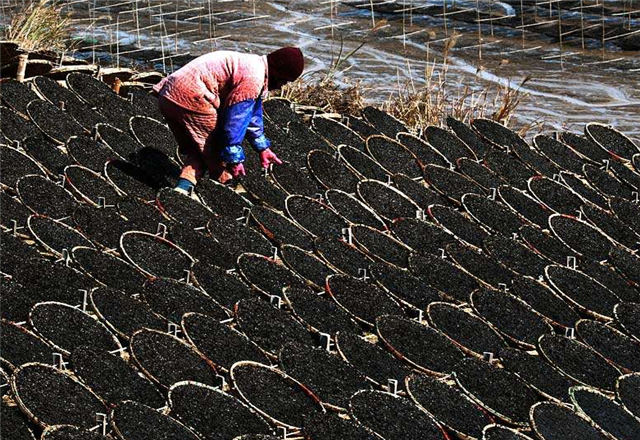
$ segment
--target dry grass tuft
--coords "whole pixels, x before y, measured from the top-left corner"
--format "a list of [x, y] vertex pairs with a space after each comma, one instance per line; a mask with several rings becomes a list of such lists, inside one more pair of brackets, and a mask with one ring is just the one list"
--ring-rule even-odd
[[[412, 74], [405, 84], [398, 83], [397, 88], [379, 107], [402, 121], [413, 131], [418, 133], [430, 125], [444, 126], [446, 117], [450, 115], [463, 121], [481, 117], [488, 118], [507, 124], [526, 95], [520, 88], [530, 79], [527, 78], [515, 88], [511, 84], [482, 86], [482, 88], [460, 87], [453, 86], [448, 78], [449, 54], [455, 45], [459, 35], [453, 35], [446, 41], [440, 59], [427, 60], [427, 65], [423, 73], [423, 81], [418, 85]], [[365, 45], [364, 41], [346, 57], [341, 58], [342, 50], [330, 70], [322, 76], [317, 76], [311, 80], [304, 77], [282, 89], [281, 96], [301, 105], [318, 107], [327, 112], [358, 116], [366, 105], [367, 92], [360, 82], [352, 82], [343, 78], [343, 85], [338, 84], [334, 77], [340, 65]], [[411, 66], [407, 63], [407, 70], [411, 73]]]
[[4, 38], [17, 44], [23, 49], [31, 51], [44, 50], [59, 50], [65, 48], [65, 41], [68, 36], [68, 30], [70, 18], [62, 13], [62, 6], [57, 6], [50, 0], [41, 0], [37, 2], [30, 2], [18, 10], [14, 12], [9, 25], [5, 31]]

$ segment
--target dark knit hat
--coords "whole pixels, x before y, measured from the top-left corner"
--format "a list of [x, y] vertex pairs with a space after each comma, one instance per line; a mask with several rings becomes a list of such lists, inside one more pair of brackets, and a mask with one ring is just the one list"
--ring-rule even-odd
[[270, 79], [275, 79], [287, 81], [293, 81], [300, 77], [304, 69], [304, 58], [301, 50], [296, 47], [286, 47], [277, 50], [267, 55], [267, 59]]

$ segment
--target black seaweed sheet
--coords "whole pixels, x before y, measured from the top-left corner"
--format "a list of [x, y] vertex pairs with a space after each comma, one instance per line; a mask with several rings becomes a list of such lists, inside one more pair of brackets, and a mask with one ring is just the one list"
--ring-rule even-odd
[[112, 255], [92, 248], [83, 247], [79, 247], [72, 250], [72, 258], [88, 275], [107, 286], [125, 292], [134, 293], [139, 292], [146, 279], [140, 272], [123, 260]]
[[12, 196], [6, 191], [0, 191], [0, 202], [2, 209], [0, 212], [0, 225], [8, 229], [13, 229], [14, 225], [13, 221], [15, 220], [15, 226], [18, 228], [25, 228], [27, 225], [27, 219], [32, 214], [27, 207], [16, 198]]
[[[242, 434], [272, 434], [272, 428], [258, 415], [235, 397], [219, 390], [197, 384], [182, 384], [172, 388], [170, 392], [170, 404], [172, 416], [178, 419], [196, 431], [206, 440], [226, 440], [235, 438]], [[224, 407], [224, 411], [219, 410]]]
[[549, 222], [553, 234], [561, 240], [566, 245], [580, 255], [595, 261], [600, 261], [606, 259], [613, 244], [602, 232], [585, 222], [575, 218], [562, 215], [554, 215], [550, 217]]
[[315, 331], [326, 333], [332, 335], [342, 331], [360, 333], [361, 329], [348, 313], [343, 310], [324, 294], [321, 295], [307, 289], [296, 288], [286, 290], [286, 297], [293, 310], [294, 315]]
[[140, 168], [133, 164], [128, 162], [118, 160], [114, 160], [107, 163], [105, 167], [105, 175], [109, 181], [115, 185], [120, 191], [132, 197], [137, 197], [146, 200], [154, 200], [157, 192], [163, 185]]
[[410, 399], [378, 391], [364, 391], [352, 396], [350, 404], [350, 413], [358, 422], [371, 429], [387, 439], [406, 440], [420, 438], [426, 440], [440, 440], [444, 438], [443, 430], [432, 417], [413, 403]]
[[107, 408], [87, 387], [71, 377], [71, 375], [48, 365], [38, 364], [32, 364], [22, 368], [13, 375], [12, 382], [12, 388], [15, 392], [19, 405], [24, 408], [37, 420], [39, 425], [43, 427], [54, 425], [67, 424], [85, 428], [92, 428], [95, 424], [95, 413], [107, 413]]
[[479, 404], [492, 414], [508, 423], [527, 427], [529, 420], [529, 410], [538, 400], [537, 394], [524, 382], [517, 376], [503, 369], [495, 366], [483, 360], [475, 358], [468, 358], [459, 362], [454, 368], [455, 379], [458, 385]]
[[73, 164], [73, 159], [69, 155], [53, 142], [41, 135], [35, 135], [26, 137], [22, 145], [29, 155], [38, 161], [40, 165], [54, 175], [58, 175], [63, 174], [66, 166]]
[[[41, 215], [45, 215], [55, 219], [59, 219], [70, 216], [78, 206], [78, 202], [74, 198], [71, 193], [64, 189], [63, 187], [44, 177], [35, 175], [30, 175], [22, 178], [18, 181], [17, 186], [18, 191], [21, 201], [34, 212]], [[3, 170], [5, 168], [3, 156]]]
[[121, 197], [114, 186], [97, 173], [80, 166], [68, 166], [65, 170], [65, 176], [67, 180], [67, 186], [71, 188], [71, 191], [75, 192], [81, 200], [96, 205], [101, 204], [100, 199], [104, 197], [104, 204], [112, 205]]
[[306, 250], [313, 250], [313, 237], [307, 233], [286, 217], [269, 208], [261, 206], [254, 206], [251, 211], [251, 216], [265, 236], [279, 245], [288, 244], [296, 246]]
[[243, 197], [232, 188], [218, 183], [211, 179], [201, 179], [198, 183], [196, 190], [197, 194], [210, 209], [217, 214], [227, 216], [236, 219], [243, 217], [247, 208], [251, 208], [251, 204]]
[[322, 117], [316, 117], [312, 119], [312, 128], [336, 148], [341, 145], [348, 145], [364, 151], [365, 145], [364, 139], [356, 132], [342, 123], [333, 119]]
[[8, 141], [21, 141], [39, 129], [28, 119], [21, 115], [5, 107], [0, 107], [0, 138], [1, 140], [3, 135]]
[[525, 140], [516, 133], [498, 122], [489, 119], [481, 118], [477, 118], [471, 122], [472, 128], [486, 141], [496, 146], [507, 150], [513, 148], [514, 145], [528, 146]]
[[254, 254], [244, 254], [239, 257], [237, 265], [240, 273], [250, 286], [258, 289], [262, 293], [266, 295], [270, 295], [282, 296], [283, 289], [291, 287], [305, 287], [304, 281], [296, 275], [284, 265], [266, 257]]
[[551, 213], [531, 197], [526, 194], [525, 192], [504, 184], [498, 189], [498, 193], [502, 201], [517, 214], [521, 216], [526, 220], [542, 228], [548, 228], [548, 219]]
[[497, 235], [493, 235], [486, 238], [484, 242], [484, 247], [491, 256], [503, 265], [513, 271], [519, 274], [536, 278], [543, 275], [545, 267], [551, 262], [525, 245], [515, 239], [511, 239]]
[[488, 190], [492, 188], [497, 188], [508, 183], [504, 179], [480, 162], [467, 158], [462, 158], [455, 162], [461, 173], [471, 179], [476, 183]]
[[130, 440], [142, 440], [146, 438], [151, 434], [155, 440], [199, 440], [199, 437], [192, 431], [172, 417], [168, 416], [153, 408], [134, 401], [125, 401], [119, 403], [112, 412], [112, 417], [111, 424], [117, 431], [120, 437]]
[[394, 221], [391, 226], [391, 230], [394, 235], [417, 253], [438, 255], [440, 249], [445, 249], [447, 245], [456, 241], [454, 237], [439, 226], [427, 221], [411, 218], [401, 218]]
[[69, 154], [77, 164], [84, 166], [94, 171], [99, 172], [103, 171], [106, 163], [110, 160], [116, 159], [120, 159], [116, 153], [108, 146], [102, 142], [94, 139], [88, 136], [83, 135], [81, 136], [75, 136], [68, 138], [65, 145]]
[[438, 301], [442, 299], [438, 291], [428, 285], [421, 279], [413, 275], [407, 270], [400, 268], [394, 267], [384, 263], [378, 263], [371, 266], [371, 273], [376, 281], [395, 298], [405, 304], [417, 309], [424, 310], [432, 301]]
[[564, 132], [559, 134], [559, 139], [566, 144], [576, 152], [585, 158], [595, 163], [600, 163], [604, 160], [610, 159], [608, 152], [586, 136], [582, 136], [574, 133]]
[[287, 214], [298, 224], [307, 231], [317, 237], [338, 237], [342, 236], [342, 231], [347, 225], [346, 221], [338, 214], [325, 204], [317, 200], [306, 197], [293, 195], [287, 198], [286, 203]]
[[585, 135], [590, 139], [598, 144], [602, 148], [614, 155], [630, 160], [634, 154], [637, 154], [640, 150], [638, 146], [626, 136], [612, 127], [597, 123], [590, 123], [585, 126]]
[[336, 414], [326, 413], [328, 414], [319, 414], [305, 420], [303, 431], [305, 436], [311, 440], [339, 440], [343, 439], [366, 440], [379, 440], [382, 438], [362, 425], [350, 420], [343, 418]]
[[341, 239], [323, 239], [317, 238], [314, 245], [316, 253], [332, 267], [339, 271], [355, 277], [359, 277], [363, 275], [361, 270], [366, 269], [368, 270], [373, 261], [354, 246], [349, 244]]
[[579, 341], [558, 335], [545, 335], [539, 339], [538, 351], [548, 362], [565, 375], [583, 384], [607, 391], [614, 391], [616, 380], [620, 372], [592, 349]]
[[302, 195], [310, 197], [315, 197], [324, 191], [324, 187], [317, 182], [308, 170], [303, 170], [289, 163], [285, 163], [276, 166], [271, 170], [270, 174], [273, 180], [282, 190], [291, 195]]
[[425, 141], [419, 137], [408, 133], [399, 133], [396, 138], [402, 145], [413, 153], [417, 158], [422, 166], [429, 164], [433, 164], [448, 167], [450, 164], [446, 158], [439, 152]]
[[172, 243], [157, 236], [151, 234], [133, 231], [127, 233], [122, 236], [120, 246], [126, 257], [132, 264], [153, 275], [179, 279], [185, 276], [185, 271], [189, 270], [193, 262], [189, 256]]
[[582, 158], [575, 153], [573, 151], [569, 146], [551, 136], [545, 135], [538, 135], [533, 138], [533, 142], [536, 148], [545, 156], [561, 168], [578, 175], [582, 174], [582, 168], [583, 162]]
[[28, 227], [30, 232], [43, 247], [48, 251], [61, 256], [65, 249], [70, 252], [75, 246], [83, 246], [92, 247], [92, 243], [90, 242], [76, 230], [63, 223], [44, 216], [31, 216], [28, 220]]
[[637, 417], [640, 415], [640, 373], [635, 373], [622, 376], [618, 378], [616, 388], [616, 397], [624, 406], [630, 412]]
[[399, 173], [404, 174], [412, 178], [420, 177], [422, 174], [422, 169], [415, 155], [408, 149], [398, 142], [383, 136], [372, 136], [367, 139], [367, 153], [390, 174], [395, 174]]
[[385, 263], [402, 268], [407, 268], [408, 264], [408, 258], [410, 254], [410, 249], [390, 235], [369, 227], [361, 225], [354, 225], [352, 229], [353, 238], [358, 246], [374, 259], [378, 259]]
[[424, 129], [423, 135], [427, 142], [444, 156], [445, 156], [450, 163], [456, 163], [457, 160], [461, 158], [467, 158], [476, 159], [476, 153], [452, 132], [446, 129], [435, 126], [429, 126]]
[[640, 421], [627, 412], [621, 405], [602, 393], [596, 391], [585, 387], [580, 387], [572, 390], [572, 401], [586, 417], [592, 421], [598, 428], [619, 440], [631, 440], [639, 438], [640, 434]]
[[545, 402], [537, 405], [532, 409], [531, 416], [532, 425], [537, 435], [544, 440], [603, 440], [607, 438], [593, 427], [589, 421], [565, 405], [555, 403]]
[[358, 180], [357, 176], [341, 162], [329, 153], [322, 150], [316, 150], [309, 152], [307, 157], [307, 161], [310, 174], [326, 189], [335, 189], [344, 191], [350, 193], [355, 193]]
[[503, 285], [510, 285], [515, 274], [499, 264], [489, 255], [485, 252], [468, 246], [461, 243], [452, 243], [447, 246], [446, 250], [449, 257], [459, 266], [469, 273], [485, 283], [497, 288]]
[[2, 93], [1, 98], [4, 103], [13, 109], [25, 115], [27, 114], [27, 106], [31, 101], [40, 99], [38, 95], [33, 91], [27, 83], [17, 82], [19, 81], [11, 79], [2, 83]]
[[636, 303], [621, 302], [614, 309], [615, 320], [624, 328], [625, 332], [640, 342], [640, 318], [640, 305]]
[[447, 168], [434, 165], [427, 165], [424, 169], [424, 175], [426, 182], [443, 196], [460, 205], [463, 196], [468, 193], [478, 194], [482, 195], [486, 194], [486, 190], [472, 180], [457, 172]]
[[393, 177], [393, 185], [413, 201], [417, 205], [422, 209], [426, 211], [430, 205], [437, 204], [447, 204], [448, 200], [430, 188], [426, 186], [424, 180], [417, 181], [408, 177], [403, 174], [395, 174]]
[[623, 221], [604, 210], [591, 205], [584, 205], [581, 210], [586, 219], [594, 225], [609, 238], [614, 240], [618, 243], [631, 249], [636, 248], [640, 242], [640, 236]]
[[36, 362], [47, 364], [53, 363], [53, 355], [54, 349], [31, 331], [12, 323], [4, 321], [0, 321], [0, 326], [2, 333], [2, 353], [0, 357], [3, 363], [3, 369], [6, 365], [11, 370], [27, 363]]
[[358, 196], [368, 205], [381, 217], [388, 221], [398, 218], [413, 218], [420, 209], [420, 207], [408, 197], [398, 190], [380, 181], [372, 180], [365, 180], [358, 183]]
[[384, 222], [371, 208], [352, 195], [339, 190], [330, 190], [326, 192], [326, 198], [328, 205], [353, 224], [360, 224], [369, 226], [381, 230], [387, 229]]
[[448, 128], [452, 130], [456, 135], [460, 139], [470, 148], [475, 152], [478, 157], [483, 157], [491, 146], [479, 136], [476, 132], [463, 122], [451, 116], [447, 116], [446, 121]]
[[117, 210], [112, 207], [106, 208], [98, 208], [84, 205], [77, 208], [73, 211], [72, 219], [73, 223], [81, 232], [85, 236], [90, 240], [108, 249], [118, 249], [121, 235], [125, 232], [136, 229], [137, 224], [127, 221], [118, 214]]
[[526, 190], [527, 186], [527, 180], [536, 175], [536, 173], [512, 155], [495, 149], [488, 152], [484, 159], [484, 164], [516, 188], [522, 190]]
[[123, 131], [118, 128], [108, 124], [99, 124], [95, 129], [100, 140], [107, 145], [120, 156], [126, 160], [131, 161], [135, 160], [136, 152], [140, 150], [142, 147], [129, 133]]
[[441, 205], [434, 205], [429, 208], [428, 213], [435, 223], [460, 240], [475, 246], [481, 248], [484, 240], [488, 237], [488, 233], [476, 222], [453, 208]]
[[339, 159], [356, 172], [361, 179], [374, 179], [386, 181], [388, 175], [385, 169], [376, 161], [364, 152], [348, 146], [341, 146], [338, 151]]
[[416, 276], [423, 280], [432, 287], [440, 291], [448, 298], [461, 302], [468, 302], [470, 293], [479, 287], [479, 283], [470, 275], [451, 262], [439, 256], [431, 255], [417, 255], [415, 254], [410, 257], [409, 263], [410, 271]]
[[371, 106], [367, 106], [362, 111], [365, 120], [375, 127], [378, 130], [389, 137], [394, 138], [399, 132], [408, 132], [409, 130], [398, 120], [384, 111]]
[[284, 372], [294, 378], [307, 387], [324, 403], [340, 408], [347, 408], [351, 396], [361, 390], [366, 390], [371, 388], [364, 375], [351, 365], [343, 360], [338, 356], [330, 353], [323, 348], [311, 347], [288, 342], [278, 353], [279, 364]]
[[70, 358], [74, 371], [90, 389], [104, 400], [108, 405], [114, 405], [121, 401], [128, 400], [135, 400], [158, 409], [165, 405], [165, 399], [152, 383], [140, 375], [139, 371], [135, 369], [118, 354], [111, 354], [92, 346], [81, 346], [73, 350]]
[[192, 228], [201, 228], [206, 226], [208, 222], [215, 214], [201, 203], [170, 188], [163, 188], [158, 193], [156, 198], [158, 205], [162, 211], [176, 222], [180, 223], [185, 226]]
[[601, 193], [596, 190], [583, 178], [579, 177], [564, 171], [560, 173], [560, 177], [563, 183], [573, 191], [587, 201], [604, 209], [608, 209], [608, 198], [604, 197]]
[[636, 254], [622, 248], [614, 247], [610, 250], [608, 261], [627, 278], [638, 285], [640, 285], [640, 259]]
[[397, 316], [380, 316], [376, 321], [377, 332], [387, 347], [398, 357], [408, 362], [413, 366], [432, 373], [443, 375], [451, 373], [457, 362], [463, 359], [464, 355], [449, 338], [439, 331], [417, 321]]
[[583, 203], [583, 200], [566, 186], [559, 182], [546, 177], [536, 176], [528, 180], [528, 187], [531, 194], [541, 203], [550, 209], [561, 214], [572, 215], [576, 215]]
[[312, 285], [316, 289], [323, 290], [327, 276], [336, 272], [328, 267], [325, 262], [312, 253], [291, 245], [285, 245], [281, 247], [282, 259], [287, 266], [298, 275]]
[[255, 297], [255, 293], [251, 291], [250, 287], [235, 273], [230, 273], [223, 269], [215, 266], [199, 263], [194, 266], [193, 271], [196, 281], [201, 288], [217, 302], [228, 309], [231, 310], [238, 301], [242, 299], [249, 299]]
[[554, 236], [547, 232], [533, 226], [525, 225], [520, 230], [518, 234], [524, 241], [529, 246], [535, 251], [558, 264], [566, 265], [569, 257], [577, 257], [577, 254]]
[[606, 359], [616, 365], [620, 370], [629, 372], [640, 371], [640, 344], [635, 341], [621, 332], [609, 326], [599, 322], [590, 320], [580, 320], [576, 326], [576, 330], [579, 336], [582, 340]]
[[58, 143], [63, 144], [72, 136], [77, 136], [83, 134], [85, 130], [72, 117], [55, 106], [45, 101], [37, 100], [28, 104], [28, 114], [31, 119], [45, 135]]

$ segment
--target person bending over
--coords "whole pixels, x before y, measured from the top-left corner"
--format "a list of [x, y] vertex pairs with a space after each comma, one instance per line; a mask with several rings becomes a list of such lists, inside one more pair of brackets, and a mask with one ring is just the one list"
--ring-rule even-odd
[[273, 163], [278, 164], [282, 163], [270, 148], [271, 144], [264, 134], [262, 103], [270, 90], [276, 90], [300, 77], [304, 68], [304, 59], [300, 48], [285, 47], [264, 56], [227, 51], [217, 51], [200, 56], [164, 79], [153, 88], [158, 94], [159, 107], [179, 145], [180, 151], [185, 157], [181, 175], [175, 190], [187, 195], [208, 169], [211, 179], [223, 181], [245, 175], [244, 165], [245, 155], [242, 146], [245, 136], [255, 151], [259, 153], [262, 166], [266, 168]]

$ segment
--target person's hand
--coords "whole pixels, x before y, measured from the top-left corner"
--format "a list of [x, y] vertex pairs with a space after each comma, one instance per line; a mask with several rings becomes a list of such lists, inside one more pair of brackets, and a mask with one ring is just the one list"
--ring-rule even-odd
[[273, 152], [270, 148], [267, 148], [259, 153], [261, 162], [263, 168], [267, 168], [273, 163], [277, 164], [281, 164], [283, 163]]
[[234, 179], [236, 179], [241, 176], [245, 176], [246, 174], [244, 167], [242, 163], [239, 163], [235, 164], [229, 164], [227, 168], [228, 172], [231, 174]]

